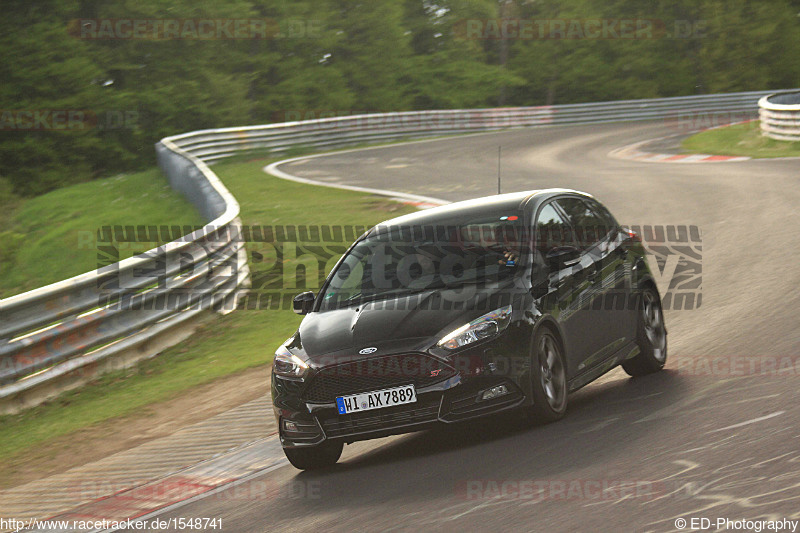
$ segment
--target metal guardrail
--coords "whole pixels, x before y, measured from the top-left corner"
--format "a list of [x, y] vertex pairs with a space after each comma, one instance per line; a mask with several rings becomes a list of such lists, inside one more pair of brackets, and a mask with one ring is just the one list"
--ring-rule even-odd
[[[237, 289], [248, 277], [248, 270], [242, 241], [239, 237], [238, 203], [205, 163], [165, 139], [156, 146], [159, 163], [174, 188], [182, 192], [210, 222], [192, 233], [142, 254], [54, 284], [0, 300], [0, 412], [11, 413], [43, 401], [68, 388], [79, 386], [104, 370], [116, 368], [105, 360], [122, 356], [125, 365], [154, 354], [153, 349], [164, 349], [164, 343], [155, 340], [209, 309], [232, 309]], [[113, 248], [113, 232], [98, 232], [98, 248]]]
[[[155, 350], [180, 340], [177, 336], [157, 344], [153, 339], [194, 318], [205, 309], [232, 308], [237, 290], [249, 276], [237, 215], [240, 207], [206, 163], [242, 153], [267, 151], [278, 154], [297, 147], [321, 149], [385, 141], [478, 132], [512, 128], [662, 119], [675, 120], [753, 113], [766, 91], [728, 94], [537, 107], [383, 113], [244, 127], [196, 131], [163, 139], [156, 147], [158, 160], [172, 187], [186, 196], [210, 223], [192, 233], [148, 252], [42, 288], [0, 300], [0, 412], [12, 412], [47, 399], [64, 389], [78, 386], [106, 368], [99, 363], [119, 357], [126, 363], [155, 354]], [[134, 350], [134, 357], [119, 355]]]
[[203, 130], [170, 137], [174, 143], [206, 162], [211, 162], [246, 151], [283, 153], [292, 148], [301, 147], [323, 149], [408, 138], [419, 138], [496, 130], [508, 128], [556, 125], [580, 125], [624, 121], [664, 120], [700, 123], [736, 114], [732, 121], [740, 120], [746, 116], [755, 117], [759, 98], [771, 93], [760, 91], [725, 94], [536, 107], [406, 112], [371, 114], [282, 123], [259, 126]]
[[793, 93], [773, 94], [762, 97], [758, 102], [761, 128], [763, 135], [776, 140], [791, 141], [800, 141], [800, 92]]

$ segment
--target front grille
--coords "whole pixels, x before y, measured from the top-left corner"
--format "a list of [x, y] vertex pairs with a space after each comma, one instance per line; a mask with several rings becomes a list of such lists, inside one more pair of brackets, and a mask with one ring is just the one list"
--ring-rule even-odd
[[303, 395], [306, 401], [314, 403], [333, 403], [338, 396], [367, 392], [398, 386], [412, 384], [418, 389], [432, 385], [452, 377], [456, 374], [456, 370], [435, 358], [420, 354], [402, 354], [369, 358], [324, 368], [317, 373], [312, 379]]
[[370, 431], [395, 428], [419, 423], [432, 422], [438, 420], [439, 402], [438, 397], [431, 400], [420, 400], [414, 404], [409, 404], [359, 413], [344, 415], [337, 415], [319, 420], [328, 438], [341, 437]]

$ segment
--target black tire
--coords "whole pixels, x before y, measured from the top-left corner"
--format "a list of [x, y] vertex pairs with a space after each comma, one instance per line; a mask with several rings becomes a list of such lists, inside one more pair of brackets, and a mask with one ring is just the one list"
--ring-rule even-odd
[[288, 448], [284, 448], [284, 453], [291, 464], [295, 467], [302, 470], [310, 470], [324, 468], [334, 465], [338, 460], [342, 453], [344, 443], [341, 441], [325, 441], [322, 444], [310, 447]]
[[531, 363], [531, 386], [533, 397], [533, 405], [526, 408], [526, 414], [529, 421], [537, 424], [553, 422], [560, 419], [565, 415], [567, 407], [567, 386], [565, 358], [561, 344], [554, 334], [549, 328], [544, 327], [539, 329], [532, 340], [530, 349]]
[[637, 342], [640, 352], [637, 356], [623, 362], [622, 366], [626, 373], [633, 377], [645, 375], [659, 371], [664, 367], [667, 357], [667, 335], [661, 303], [658, 293], [652, 286], [646, 286], [642, 292], [638, 307], [639, 313], [637, 327]]

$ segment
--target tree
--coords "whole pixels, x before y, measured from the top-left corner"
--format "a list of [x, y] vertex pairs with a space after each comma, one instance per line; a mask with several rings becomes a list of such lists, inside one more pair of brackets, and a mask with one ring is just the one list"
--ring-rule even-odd
[[506, 69], [504, 65], [492, 64], [485, 41], [471, 38], [464, 33], [466, 20], [487, 20], [497, 14], [494, 2], [470, 2], [456, 1], [431, 4], [414, 0], [407, 0], [406, 5], [406, 25], [409, 29], [414, 55], [403, 79], [403, 84], [412, 109], [436, 109], [490, 107], [497, 105], [505, 88], [519, 86], [524, 80]]

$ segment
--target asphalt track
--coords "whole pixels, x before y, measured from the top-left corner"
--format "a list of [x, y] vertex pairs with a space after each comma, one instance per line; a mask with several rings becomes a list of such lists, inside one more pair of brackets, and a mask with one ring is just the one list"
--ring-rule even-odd
[[594, 193], [625, 224], [693, 224], [703, 228], [702, 284], [703, 304], [699, 309], [667, 312], [670, 358], [663, 373], [633, 380], [618, 369], [571, 396], [567, 418], [555, 424], [528, 429], [512, 416], [347, 446], [338, 466], [323, 472], [301, 472], [286, 464], [238, 487], [231, 497], [205, 497], [161, 516], [222, 518], [223, 531], [493, 531], [688, 531], [676, 526], [676, 519], [708, 518], [714, 532], [718, 520], [800, 519], [800, 368], [798, 226], [800, 160], [691, 164], [656, 164], [608, 158], [609, 151], [631, 143], [673, 133], [664, 122], [518, 130], [334, 154], [282, 165], [281, 170], [305, 178], [401, 191], [454, 200], [496, 193], [497, 147], [502, 146], [503, 192], [550, 187], [567, 187]]

